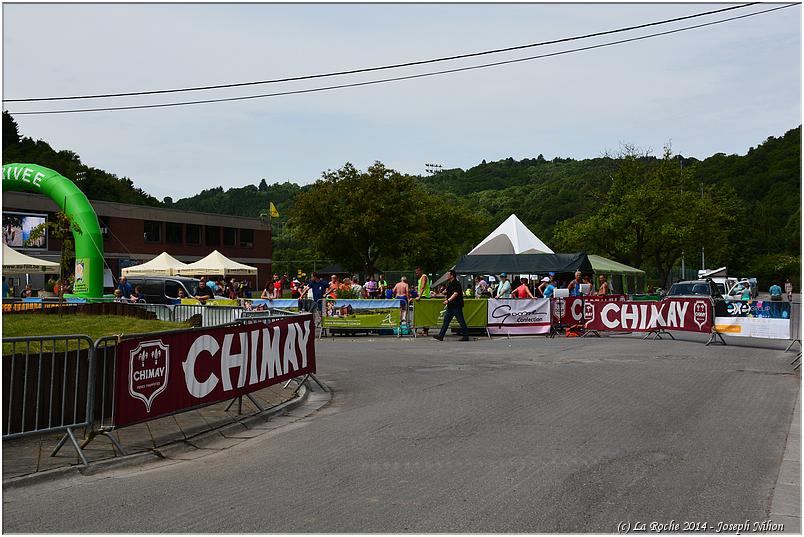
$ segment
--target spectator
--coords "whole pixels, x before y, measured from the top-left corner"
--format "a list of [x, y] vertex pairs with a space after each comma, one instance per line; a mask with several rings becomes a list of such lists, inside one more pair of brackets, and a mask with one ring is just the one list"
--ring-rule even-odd
[[[133, 289], [131, 285], [127, 281], [126, 276], [121, 276], [119, 281], [118, 288], [121, 292], [123, 297], [127, 299], [129, 298]], [[55, 287], [54, 286], [54, 292], [59, 296], [59, 291], [55, 291]]]
[[528, 286], [529, 280], [523, 277], [520, 281], [520, 285], [514, 290], [513, 294], [514, 298], [534, 298], [534, 297]]
[[378, 283], [374, 280], [374, 276], [370, 275], [364, 287], [366, 294], [368, 298], [377, 298], [378, 290]]
[[567, 287], [570, 296], [581, 296], [581, 290], [580, 286], [582, 282], [581, 279], [581, 271], [576, 271], [574, 275], [574, 280], [570, 281]]
[[2, 279], [2, 298], [6, 298], [9, 296], [10, 290], [9, 285], [7, 281], [5, 276], [3, 276]]
[[772, 301], [782, 301], [782, 289], [778, 284], [774, 283], [774, 284], [770, 286], [769, 291], [770, 297]]
[[512, 290], [511, 283], [507, 277], [507, 273], [504, 272], [500, 274], [500, 283], [497, 289], [496, 294], [496, 298], [511, 298], [511, 294]]
[[123, 296], [122, 292], [119, 288], [114, 290], [114, 302], [127, 302], [128, 300]]
[[273, 298], [278, 299], [282, 298], [282, 282], [278, 275], [274, 273], [272, 287], [273, 285]]
[[407, 305], [410, 298], [410, 288], [407, 282], [406, 276], [402, 276], [400, 281], [393, 287], [393, 297], [400, 300], [400, 318], [402, 323], [407, 323]]
[[213, 292], [209, 286], [206, 279], [202, 277], [200, 281], [196, 296], [194, 297], [197, 299], [203, 304], [208, 300], [213, 298], [214, 295]]
[[[601, 273], [599, 276], [599, 286], [598, 290], [596, 294], [599, 296], [607, 295], [609, 292], [609, 285], [607, 281], [607, 277]], [[652, 293], [652, 288], [648, 291]]]
[[228, 299], [235, 300], [240, 298], [239, 289], [236, 281], [233, 277], [226, 286], [226, 295]]
[[463, 308], [464, 300], [460, 283], [454, 270], [448, 271], [448, 285], [446, 291], [446, 298], [443, 303], [446, 307], [445, 311], [444, 320], [439, 334], [432, 337], [442, 342], [453, 317], [457, 318], [462, 331], [462, 337], [459, 341], [469, 341], [468, 330], [463, 314]]
[[380, 273], [379, 277], [377, 281], [378, 287], [378, 294], [380, 298], [385, 297], [388, 289], [388, 284], [384, 273]]
[[552, 298], [554, 291], [557, 287], [557, 286], [553, 277], [549, 277], [547, 282], [543, 282], [546, 284], [543, 290], [543, 294], [544, 298]]
[[355, 292], [359, 298], [364, 298], [364, 291], [357, 278], [355, 278], [351, 283], [351, 291]]
[[25, 286], [25, 287], [21, 292], [20, 297], [23, 298], [32, 298], [33, 296], [32, 286], [29, 284]]
[[299, 299], [301, 295], [300, 293], [301, 287], [301, 283], [298, 279], [294, 277], [291, 281], [290, 286], [290, 293], [292, 299]]
[[142, 291], [141, 286], [136, 286], [135, 289], [130, 296], [129, 300], [134, 303], [145, 303], [146, 301], [142, 295]]
[[[301, 291], [301, 296], [305, 296], [310, 291], [316, 309], [321, 313], [321, 301], [324, 297], [328, 287], [328, 283], [320, 279], [317, 272], [312, 272], [312, 278]], [[310, 311], [314, 311], [314, 309], [310, 307]]]
[[204, 279], [207, 281], [207, 285], [213, 297], [215, 295], [218, 287], [214, 280], [210, 278], [211, 279]]
[[536, 296], [541, 297], [545, 297], [545, 290], [547, 286], [552, 282], [551, 277], [545, 276], [540, 280], [540, 284], [536, 290]]
[[593, 290], [594, 286], [589, 275], [583, 275], [583, 284], [581, 288], [582, 294], [589, 295], [593, 294]]
[[751, 293], [750, 284], [748, 281], [744, 281], [746, 282], [743, 282], [743, 289], [741, 295], [740, 300], [745, 301], [749, 301], [751, 297]]
[[785, 284], [785, 293], [787, 296], [788, 301], [792, 303], [793, 297], [793, 287], [792, 283], [789, 278], [787, 278]]
[[268, 281], [265, 285], [263, 290], [261, 294], [261, 299], [269, 299], [269, 300], [273, 298], [273, 286], [272, 281]]
[[475, 284], [474, 293], [476, 297], [480, 297], [486, 295], [488, 291], [488, 284], [484, 278], [478, 275], [475, 279]]
[[179, 288], [177, 295], [177, 297], [179, 300], [187, 298], [186, 294], [183, 288]]
[[340, 285], [340, 283], [337, 275], [333, 274], [331, 277], [329, 285], [326, 292], [326, 297], [334, 299], [337, 298], [338, 292]]

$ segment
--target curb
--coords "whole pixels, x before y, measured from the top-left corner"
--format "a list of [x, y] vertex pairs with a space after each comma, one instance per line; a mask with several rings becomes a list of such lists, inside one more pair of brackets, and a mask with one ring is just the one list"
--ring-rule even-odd
[[[171, 456], [197, 449], [196, 442], [203, 444], [208, 437], [222, 437], [224, 432], [230, 432], [235, 429], [240, 432], [250, 429], [249, 425], [262, 424], [275, 417], [282, 415], [299, 407], [307, 402], [311, 390], [303, 384], [298, 397], [280, 404], [264, 411], [237, 419], [235, 423], [223, 423], [218, 427], [145, 451], [124, 456], [92, 462], [87, 466], [77, 465], [38, 472], [8, 479], [3, 481], [2, 486], [3, 490], [10, 490], [62, 479], [66, 477], [82, 475], [91, 476], [102, 471], [122, 467], [134, 466], [167, 459]], [[332, 392], [328, 385], [324, 384], [330, 397]]]

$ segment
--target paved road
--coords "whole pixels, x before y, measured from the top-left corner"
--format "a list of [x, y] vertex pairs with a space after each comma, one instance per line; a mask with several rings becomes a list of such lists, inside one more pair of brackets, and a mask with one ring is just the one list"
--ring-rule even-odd
[[332, 403], [311, 417], [201, 459], [114, 471], [5, 492], [2, 528], [8, 532], [592, 532], [615, 532], [619, 522], [723, 522], [760, 521], [766, 519], [801, 379], [790, 371], [790, 353], [752, 347], [750, 342], [724, 347], [704, 347], [699, 336], [683, 341], [645, 341], [629, 336], [597, 339], [533, 338], [471, 342], [356, 338], [321, 342], [318, 347], [320, 377], [337, 390]]

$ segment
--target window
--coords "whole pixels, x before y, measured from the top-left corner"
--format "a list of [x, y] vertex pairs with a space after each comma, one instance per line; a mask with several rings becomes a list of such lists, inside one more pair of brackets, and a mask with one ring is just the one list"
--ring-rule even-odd
[[220, 226], [205, 226], [205, 246], [220, 246]]
[[185, 229], [185, 240], [186, 244], [191, 245], [201, 245], [201, 226], [193, 224], [186, 224]]
[[233, 246], [231, 247], [237, 246], [237, 229], [225, 227], [223, 229], [223, 245], [226, 246]]
[[148, 221], [144, 221], [144, 238], [145, 242], [161, 242], [161, 222]]
[[242, 248], [252, 248], [254, 239], [254, 229], [240, 229], [239, 231], [240, 241], [239, 246]]
[[102, 237], [104, 240], [108, 239], [110, 235], [109, 226], [109, 216], [98, 216], [99, 225], [101, 232]]
[[178, 298], [178, 293], [180, 286], [178, 282], [173, 280], [165, 280], [164, 285], [164, 292], [165, 296], [173, 298]]
[[170, 244], [182, 244], [182, 232], [183, 234], [182, 224], [180, 223], [166, 222], [166, 242]]

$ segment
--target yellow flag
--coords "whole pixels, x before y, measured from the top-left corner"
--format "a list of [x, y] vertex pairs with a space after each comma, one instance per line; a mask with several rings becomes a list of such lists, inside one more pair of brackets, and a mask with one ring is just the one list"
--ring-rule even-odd
[[270, 203], [270, 214], [272, 218], [276, 218], [280, 216], [278, 211], [272, 202], [268, 202]]

